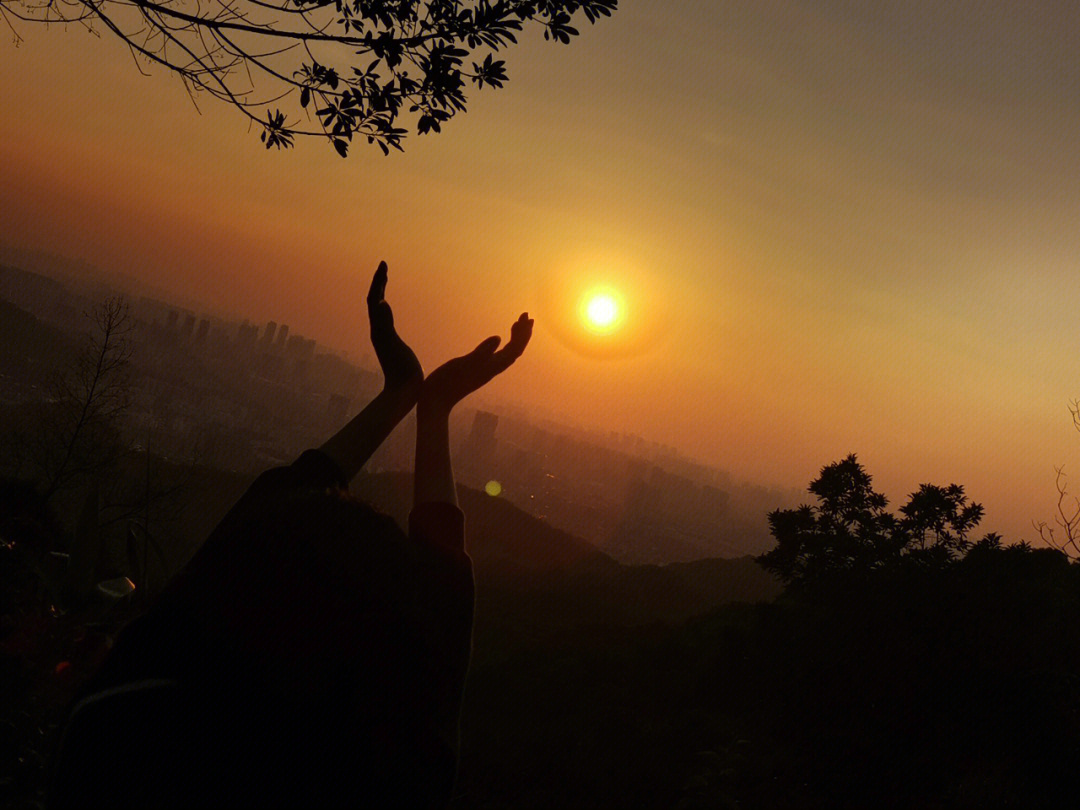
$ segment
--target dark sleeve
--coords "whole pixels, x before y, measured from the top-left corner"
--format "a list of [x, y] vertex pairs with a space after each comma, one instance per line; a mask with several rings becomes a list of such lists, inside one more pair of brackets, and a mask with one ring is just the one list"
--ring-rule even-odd
[[338, 465], [318, 449], [309, 449], [300, 455], [292, 464], [268, 470], [258, 476], [248, 489], [226, 514], [188, 565], [189, 570], [198, 569], [212, 563], [218, 567], [233, 557], [232, 552], [246, 552], [246, 550], [230, 548], [236, 542], [239, 527], [251, 518], [266, 514], [269, 509], [291, 495], [312, 492], [347, 488], [347, 483]]
[[474, 603], [474, 581], [471, 561], [464, 549], [465, 516], [456, 506], [444, 503], [424, 503], [416, 506], [411, 514], [409, 535], [416, 561], [416, 591], [415, 608], [429, 668], [429, 682], [432, 686], [432, 701], [435, 707], [435, 731], [456, 757], [460, 710], [470, 656]]
[[[174, 577], [151, 611], [135, 628], [124, 632], [133, 639], [139, 629], [140, 641], [123, 646], [138, 651], [142, 658], [147, 658], [152, 639], [158, 636], [163, 653], [156, 658], [172, 662], [167, 665], [160, 663], [154, 666], [155, 673], [185, 670], [185, 659], [209, 654], [203, 647], [213, 643], [217, 634], [227, 641], [235, 628], [248, 626], [266, 612], [265, 600], [288, 600], [287, 587], [293, 583], [282, 560], [292, 551], [271, 534], [254, 528], [291, 496], [344, 487], [346, 482], [338, 466], [320, 450], [307, 450], [291, 464], [262, 472], [221, 520], [191, 560]], [[242, 599], [237, 596], [238, 586], [259, 590], [258, 598]], [[121, 660], [119, 643], [110, 659]]]
[[336, 463], [320, 450], [310, 449], [303, 453], [290, 465], [270, 469], [259, 475], [249, 488], [222, 520], [222, 525], [237, 515], [242, 515], [252, 508], [259, 509], [269, 500], [278, 498], [291, 493], [347, 488], [347, 483], [342, 472]]

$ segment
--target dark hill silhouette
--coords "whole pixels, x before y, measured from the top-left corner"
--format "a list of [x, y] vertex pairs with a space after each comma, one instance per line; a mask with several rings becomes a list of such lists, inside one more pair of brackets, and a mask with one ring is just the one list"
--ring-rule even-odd
[[9, 375], [18, 380], [38, 384], [42, 383], [55, 368], [76, 351], [77, 345], [69, 335], [58, 329], [41, 322], [38, 318], [4, 298], [0, 299], [0, 352], [0, 375]]
[[[580, 538], [546, 524], [503, 499], [459, 485], [459, 499], [468, 521], [469, 552], [474, 561], [478, 587], [478, 630], [490, 623], [508, 624], [542, 634], [570, 626], [630, 626], [680, 621], [734, 601], [768, 601], [780, 594], [780, 583], [748, 557], [733, 559], [709, 559], [665, 565], [623, 565]], [[352, 489], [360, 497], [402, 522], [406, 519], [412, 492], [411, 476], [404, 473], [360, 475]]]
[[[546, 524], [505, 500], [459, 485], [459, 501], [467, 516], [469, 553], [473, 557], [479, 591], [478, 620], [481, 624], [503, 621], [537, 632], [554, 631], [569, 625], [607, 625], [630, 626], [679, 621], [705, 613], [730, 602], [772, 601], [781, 591], [780, 583], [748, 557], [729, 559], [708, 559], [664, 565], [623, 565], [580, 538]], [[196, 540], [188, 549], [175, 549], [171, 557], [179, 564], [189, 558], [196, 547], [251, 481], [249, 476], [201, 467], [194, 479], [191, 500], [201, 508], [190, 510], [176, 534]], [[405, 525], [412, 499], [412, 477], [404, 472], [359, 475], [352, 487], [354, 494]]]
[[[570, 569], [578, 571], [610, 571], [620, 567], [615, 560], [587, 542], [538, 520], [501, 498], [494, 498], [478, 491], [458, 485], [458, 494], [461, 507], [467, 517], [469, 552], [477, 568], [486, 574], [514, 578]], [[412, 501], [412, 478], [408, 473], [361, 474], [354, 482], [352, 491], [371, 505], [395, 518], [404, 527]]]

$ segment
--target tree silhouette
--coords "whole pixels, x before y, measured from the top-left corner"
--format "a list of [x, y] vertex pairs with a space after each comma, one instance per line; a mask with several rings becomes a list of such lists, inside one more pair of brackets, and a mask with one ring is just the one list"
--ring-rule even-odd
[[[1034, 526], [1044, 544], [1065, 554], [1071, 559], [1076, 560], [1080, 559], [1080, 499], [1068, 493], [1068, 480], [1062, 465], [1055, 468], [1056, 474], [1055, 484], [1058, 496], [1056, 510], [1053, 521], [1056, 527], [1044, 521], [1033, 521]], [[1068, 404], [1074, 427], [1080, 432], [1080, 400], [1074, 399]]]
[[[326, 138], [344, 158], [354, 137], [379, 146], [385, 155], [407, 135], [398, 117], [411, 117], [417, 133], [439, 132], [442, 124], [466, 108], [467, 85], [501, 87], [507, 78], [504, 61], [492, 57], [513, 42], [528, 22], [543, 28], [545, 39], [565, 44], [578, 32], [573, 24], [581, 15], [591, 23], [613, 12], [618, 0], [0, 0], [0, 13], [7, 22], [81, 23], [94, 32], [104, 30], [122, 39], [140, 67], [160, 64], [179, 75], [195, 101], [201, 92], [232, 105], [260, 127], [265, 147], [289, 148], [298, 134]], [[285, 99], [296, 105], [287, 113], [273, 106]]]
[[91, 324], [84, 348], [68, 369], [57, 374], [47, 401], [38, 412], [38, 419], [31, 436], [30, 473], [40, 481], [44, 500], [48, 501], [57, 491], [94, 476], [113, 466], [122, 450], [118, 434], [119, 421], [130, 403], [129, 363], [132, 350], [130, 334], [133, 327], [127, 303], [119, 296], [104, 301], [87, 314]]
[[[905, 560], [924, 564], [941, 565], [962, 557], [972, 546], [967, 534], [980, 522], [984, 510], [980, 504], [969, 502], [962, 486], [954, 484], [944, 487], [923, 483], [896, 515], [887, 511], [887, 498], [872, 489], [872, 479], [853, 454], [824, 468], [808, 489], [818, 500], [817, 505], [774, 511], [768, 517], [771, 534], [777, 539], [777, 546], [757, 560], [787, 584], [812, 585], [846, 574], [864, 574]], [[996, 536], [988, 535], [986, 542], [997, 542]]]

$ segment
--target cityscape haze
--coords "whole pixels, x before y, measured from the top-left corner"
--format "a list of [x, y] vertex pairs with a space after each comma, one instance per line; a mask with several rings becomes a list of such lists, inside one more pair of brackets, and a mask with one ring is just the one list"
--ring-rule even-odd
[[[480, 489], [491, 479], [501, 483], [501, 496], [538, 518], [575, 535], [626, 563], [659, 563], [763, 553], [770, 545], [765, 513], [794, 504], [801, 494], [733, 479], [729, 473], [687, 458], [675, 449], [633, 434], [574, 427], [531, 415], [524, 408], [494, 402], [497, 413], [481, 409], [466, 412], [452, 427], [461, 483]], [[343, 425], [382, 388], [381, 374], [364, 364], [357, 365], [275, 320], [262, 325], [216, 317], [154, 298], [129, 294], [132, 318], [132, 404], [124, 415], [123, 440], [175, 461], [188, 460], [250, 475], [287, 462]], [[0, 297], [67, 335], [86, 331], [85, 313], [93, 308], [95, 297], [125, 294], [104, 280], [72, 287], [47, 275], [0, 266]], [[410, 470], [413, 462], [412, 422], [401, 425], [370, 462], [369, 472]], [[8, 409], [34, 405], [43, 379], [5, 373], [3, 404]]]

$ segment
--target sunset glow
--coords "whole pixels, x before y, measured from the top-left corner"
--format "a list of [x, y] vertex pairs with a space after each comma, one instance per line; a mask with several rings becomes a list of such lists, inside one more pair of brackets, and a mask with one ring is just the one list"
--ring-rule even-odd
[[0, 660], [18, 682], [0, 692], [3, 749], [21, 753], [16, 767], [0, 767], [6, 806], [82, 807], [90, 795], [143, 807], [334, 805], [355, 794], [371, 807], [741, 806], [745, 808], [1058, 806], [1080, 790], [1080, 352], [1075, 351], [1080, 280], [1080, 2], [488, 0], [0, 0], [0, 379]]
[[[901, 499], [921, 481], [960, 481], [987, 510], [984, 528], [1023, 538], [1055, 505], [1054, 466], [1076, 469], [1080, 450], [1065, 405], [1080, 392], [1080, 361], [1062, 347], [1076, 316], [1080, 163], [1072, 146], [1080, 135], [1073, 12], [1000, 10], [971, 16], [963, 5], [920, 2], [912, 4], [780, 4], [768, 15], [750, 2], [673, 6], [660, 15], [646, 4], [625, 3], [614, 20], [561, 51], [530, 39], [511, 55], [508, 90], [470, 96], [475, 105], [438, 135], [414, 136], [388, 159], [358, 143], [346, 162], [321, 143], [268, 152], [230, 111], [200, 101], [200, 116], [175, 76], [134, 70], [126, 47], [74, 30], [20, 28], [21, 46], [0, 48], [0, 93], [18, 114], [0, 119], [0, 168], [7, 205], [0, 206], [0, 242], [24, 252], [0, 257], [8, 265], [35, 251], [64, 255], [134, 279], [154, 298], [262, 324], [274, 320], [356, 359], [368, 355], [362, 303], [371, 267], [390, 262], [396, 321], [428, 368], [490, 334], [503, 334], [517, 311], [535, 313], [537, 334], [521, 373], [490, 390], [523, 406], [663, 442], [741, 478], [801, 489], [823, 465], [857, 451], [892, 499]], [[644, 127], [660, 95], [670, 128]], [[597, 412], [595, 385], [613, 394]], [[80, 107], [80, 127], [70, 126], [72, 104]]]

